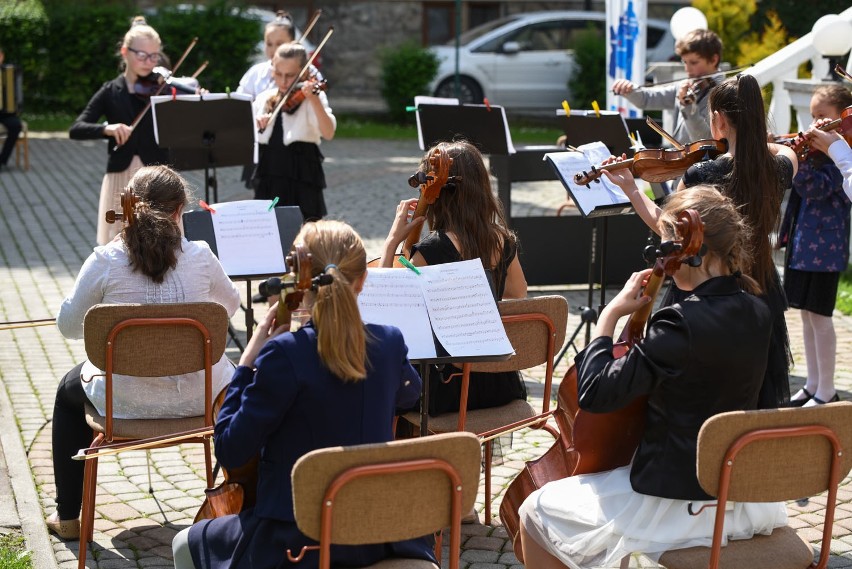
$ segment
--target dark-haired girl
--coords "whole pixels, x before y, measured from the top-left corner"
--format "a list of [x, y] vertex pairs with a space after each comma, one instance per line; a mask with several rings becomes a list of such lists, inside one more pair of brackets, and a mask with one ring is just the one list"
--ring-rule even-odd
[[[753, 262], [743, 270], [758, 282], [771, 311], [773, 334], [766, 374], [759, 402], [761, 408], [784, 406], [789, 401], [789, 368], [792, 361], [784, 313], [788, 306], [779, 275], [773, 261], [770, 236], [779, 226], [781, 201], [785, 190], [791, 186], [798, 164], [795, 154], [789, 147], [766, 142], [767, 131], [763, 100], [759, 84], [751, 75], [740, 75], [729, 79], [714, 88], [708, 97], [712, 138], [728, 140], [728, 152], [713, 160], [699, 163], [689, 168], [680, 182], [678, 191], [700, 184], [715, 184], [738, 207], [754, 231], [750, 245], [753, 252]], [[654, 230], [661, 210], [641, 192], [632, 192], [628, 195], [638, 214]], [[679, 300], [682, 296], [677, 287], [673, 286], [664, 304]]]
[[[440, 196], [429, 208], [425, 217], [431, 232], [412, 248], [411, 261], [416, 266], [432, 265], [480, 258], [485, 270], [491, 270], [494, 279], [496, 299], [526, 298], [527, 284], [518, 257], [518, 240], [507, 226], [500, 201], [492, 190], [489, 174], [479, 150], [468, 142], [458, 141], [437, 144], [453, 159], [449, 175], [456, 178], [451, 184], [441, 190]], [[468, 399], [468, 409], [495, 407], [526, 397], [525, 387], [518, 373], [471, 373]], [[423, 218], [409, 220], [409, 214], [416, 206], [417, 199], [403, 200], [397, 207], [397, 214], [385, 243], [380, 265], [384, 267], [392, 266], [395, 251], [412, 230], [421, 230]], [[448, 379], [451, 374], [459, 373], [459, 369], [446, 366], [443, 373], [445, 381], [430, 382], [430, 414], [434, 415], [459, 410], [461, 381]], [[428, 160], [434, 148], [428, 151], [421, 162], [420, 171], [427, 172], [430, 168]]]
[[[96, 248], [82, 266], [72, 291], [62, 303], [57, 318], [57, 327], [66, 338], [83, 338], [83, 323], [86, 312], [96, 304], [136, 303], [143, 304], [213, 301], [223, 305], [231, 317], [239, 306], [239, 293], [206, 243], [187, 241], [181, 234], [181, 215], [190, 195], [185, 179], [167, 166], [142, 167], [130, 180], [128, 187], [139, 199], [133, 214], [134, 220], [121, 231], [119, 238]], [[74, 367], [60, 382], [55, 401], [52, 426], [54, 474], [57, 492], [57, 511], [47, 519], [47, 527], [65, 539], [78, 539], [84, 468], [84, 462], [70, 459], [81, 448], [88, 447], [92, 440], [92, 432], [85, 419], [84, 404], [88, 401], [103, 415], [105, 411], [105, 380], [102, 371], [87, 361]], [[163, 418], [202, 415], [205, 409], [203, 371], [166, 378], [114, 376], [113, 415], [117, 418]], [[227, 385], [233, 373], [233, 366], [224, 355], [213, 367], [213, 392], [217, 393]]]

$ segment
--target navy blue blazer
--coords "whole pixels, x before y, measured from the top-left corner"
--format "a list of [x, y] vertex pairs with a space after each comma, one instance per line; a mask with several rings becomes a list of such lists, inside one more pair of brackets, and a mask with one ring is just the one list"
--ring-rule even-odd
[[243, 365], [237, 368], [218, 416], [214, 436], [216, 457], [223, 468], [235, 468], [244, 464], [260, 451], [261, 455], [255, 516], [293, 522], [291, 471], [294, 464], [305, 453], [320, 448], [384, 442], [393, 440], [392, 423], [397, 408], [409, 408], [415, 405], [420, 395], [421, 379], [407, 358], [407, 349], [400, 331], [395, 327], [366, 324], [368, 365], [366, 380], [347, 383], [336, 377], [322, 364], [318, 355], [316, 331], [309, 322], [295, 333], [284, 333], [267, 342], [258, 355], [255, 372]]

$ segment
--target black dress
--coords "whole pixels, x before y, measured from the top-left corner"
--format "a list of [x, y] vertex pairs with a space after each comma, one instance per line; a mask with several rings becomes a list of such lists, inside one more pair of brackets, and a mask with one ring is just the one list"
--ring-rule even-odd
[[[789, 372], [792, 362], [792, 356], [784, 312], [788, 309], [788, 303], [781, 282], [781, 278], [776, 269], [764, 293], [760, 296], [768, 305], [772, 318], [772, 334], [766, 371], [758, 402], [758, 408], [774, 408], [785, 405], [789, 400]], [[719, 185], [723, 191], [729, 182], [733, 164], [731, 157], [722, 157], [714, 160], [699, 163], [689, 168], [683, 178], [684, 186], [689, 187], [701, 184], [710, 184]], [[778, 192], [782, 195], [792, 185], [793, 165], [787, 157], [776, 156], [779, 181]], [[669, 305], [683, 300], [684, 293], [672, 285], [663, 305]]]
[[[526, 388], [518, 372], [506, 372], [494, 373], [472, 372], [470, 376], [468, 398], [468, 410], [502, 406], [516, 399], [526, 399]], [[462, 372], [453, 366], [444, 366], [440, 373], [441, 381], [430, 381], [429, 414], [436, 415], [459, 410], [461, 390], [460, 376], [450, 380], [450, 375]], [[419, 251], [429, 265], [433, 265], [464, 260], [445, 232], [432, 232], [412, 248], [412, 255]], [[499, 264], [491, 269], [495, 286], [495, 295], [498, 300], [503, 296], [508, 269], [517, 254], [517, 246], [513, 243], [506, 242]]]

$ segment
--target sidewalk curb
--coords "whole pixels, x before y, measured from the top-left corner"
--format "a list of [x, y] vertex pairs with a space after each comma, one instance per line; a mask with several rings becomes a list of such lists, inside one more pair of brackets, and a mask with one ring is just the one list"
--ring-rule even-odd
[[42, 517], [42, 512], [29, 463], [12, 410], [12, 406], [4, 383], [0, 389], [0, 442], [6, 461], [10, 481], [22, 532], [25, 538], [27, 548], [32, 552], [31, 558], [34, 569], [58, 569], [55, 554]]

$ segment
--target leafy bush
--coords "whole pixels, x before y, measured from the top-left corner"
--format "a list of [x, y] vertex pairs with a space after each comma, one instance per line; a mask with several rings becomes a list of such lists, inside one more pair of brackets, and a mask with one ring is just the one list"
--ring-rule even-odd
[[[24, 76], [24, 96], [27, 112], [48, 113], [62, 111], [78, 114], [102, 84], [118, 75], [120, 67], [119, 46], [133, 16], [141, 13], [131, 1], [80, 0], [73, 2], [54, 0], [19, 0], [0, 3], [0, 35], [5, 45], [7, 62], [21, 65]], [[236, 0], [213, 0], [204, 7], [167, 6], [145, 14], [147, 20], [160, 34], [164, 42], [163, 50], [175, 63], [194, 37], [199, 37], [199, 41], [176, 74], [191, 75], [206, 59], [211, 63], [199, 78], [202, 86], [213, 92], [235, 87], [246, 70], [260, 35], [260, 27], [256, 20], [243, 17], [243, 2]]]
[[574, 53], [575, 66], [568, 83], [571, 98], [569, 104], [576, 108], [591, 108], [591, 101], [598, 101], [603, 106], [606, 96], [606, 49], [605, 38], [592, 26], [575, 34]]
[[426, 93], [428, 85], [436, 75], [438, 68], [438, 59], [432, 52], [413, 43], [407, 43], [402, 45], [384, 49], [380, 54], [381, 62], [381, 93], [388, 106], [391, 118], [396, 121], [403, 122], [407, 116], [405, 107], [412, 104], [415, 96]]

